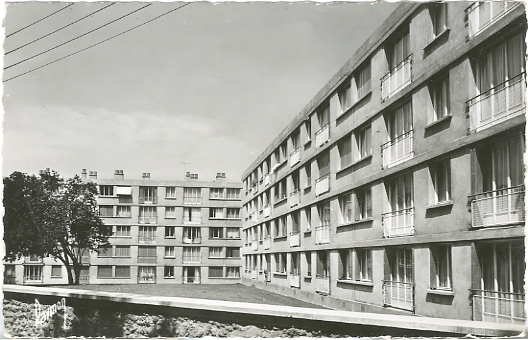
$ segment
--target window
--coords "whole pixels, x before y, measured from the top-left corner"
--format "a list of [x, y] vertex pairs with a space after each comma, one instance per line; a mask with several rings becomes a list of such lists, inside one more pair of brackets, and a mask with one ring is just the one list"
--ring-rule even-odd
[[235, 219], [239, 219], [240, 217], [240, 209], [238, 208], [227, 208], [227, 218]]
[[447, 29], [447, 3], [434, 3], [429, 5], [429, 12], [431, 17], [433, 29], [432, 39], [437, 37]]
[[299, 129], [297, 129], [291, 134], [291, 138], [293, 149], [293, 151], [292, 152], [296, 150], [300, 145], [299, 140], [300, 136], [300, 132]]
[[371, 66], [370, 61], [361, 66], [354, 74], [354, 78], [356, 93], [352, 92], [352, 99], [356, 102], [360, 100], [368, 94], [371, 90]]
[[356, 205], [354, 208], [354, 220], [357, 221], [373, 217], [372, 216], [372, 205], [371, 188], [369, 187], [364, 189], [358, 190], [356, 192]]
[[110, 185], [100, 185], [99, 188], [99, 192], [100, 196], [114, 196], [114, 187]]
[[287, 236], [287, 218], [285, 215], [275, 219], [275, 237], [282, 237]]
[[115, 236], [118, 237], [129, 237], [131, 236], [130, 231], [131, 233], [131, 227], [129, 226], [116, 226], [116, 231]]
[[372, 282], [373, 278], [372, 273], [373, 272], [372, 265], [372, 249], [355, 249], [354, 277], [355, 281], [365, 281]]
[[341, 108], [341, 113], [343, 113], [347, 111], [353, 104], [351, 89], [351, 81], [349, 80], [345, 82], [345, 84], [339, 89], [338, 94], [339, 101]]
[[223, 199], [224, 197], [224, 189], [222, 188], [210, 188], [210, 199]]
[[185, 207], [183, 213], [183, 223], [201, 223], [202, 215], [201, 208], [189, 208]]
[[62, 266], [60, 265], [52, 265], [51, 270], [51, 277], [62, 277]]
[[175, 256], [175, 247], [173, 246], [166, 246], [165, 249], [165, 258], [174, 258]]
[[295, 211], [291, 213], [291, 229], [293, 234], [295, 234], [299, 232], [300, 228], [300, 213], [299, 211]]
[[405, 32], [395, 39], [389, 47], [388, 47], [389, 69], [392, 70], [398, 66], [401, 63], [411, 54], [409, 40], [409, 33], [408, 28]]
[[311, 186], [311, 164], [309, 161], [304, 168], [305, 172], [305, 186], [303, 187], [307, 188]]
[[223, 219], [224, 217], [224, 208], [209, 208], [209, 218], [212, 219]]
[[144, 187], [139, 187], [139, 203], [157, 203], [157, 187], [153, 187], [143, 186]]
[[130, 257], [130, 246], [126, 246], [118, 245], [115, 248], [115, 256], [118, 257]]
[[138, 262], [156, 262], [157, 255], [156, 251], [156, 247], [152, 246], [138, 246]]
[[183, 197], [183, 203], [190, 204], [199, 204], [203, 201], [202, 200], [201, 188], [196, 188], [192, 187], [194, 188], [184, 188]]
[[429, 88], [432, 101], [433, 111], [433, 115], [432, 120], [433, 122], [441, 119], [449, 115], [449, 77], [443, 77], [443, 78], [432, 83]]
[[176, 188], [174, 187], [166, 187], [166, 198], [173, 199], [177, 198], [176, 197]]
[[401, 176], [390, 182], [388, 186], [389, 200], [391, 211], [395, 212], [413, 207], [413, 182], [412, 173], [408, 173]]
[[236, 247], [227, 247], [226, 250], [226, 257], [229, 258], [240, 258], [240, 248]]
[[116, 266], [115, 269], [115, 277], [122, 278], [130, 278], [130, 266]]
[[329, 174], [330, 172], [330, 155], [328, 151], [322, 153], [317, 157], [317, 161], [319, 172], [319, 178], [321, 178]]
[[165, 218], [176, 218], [176, 207], [165, 207]]
[[371, 127], [370, 125], [355, 133], [355, 138], [357, 150], [355, 159], [360, 160], [372, 155], [371, 132]]
[[145, 243], [150, 242], [155, 242], [156, 240], [156, 233], [157, 229], [156, 227], [148, 226], [139, 226], [138, 235], [138, 240]]
[[398, 137], [402, 136], [411, 131], [413, 127], [412, 106], [410, 101], [399, 108], [392, 114], [387, 116], [387, 126], [389, 138], [390, 141], [395, 141]]
[[432, 185], [432, 188], [430, 188], [430, 192], [429, 201], [431, 205], [438, 204], [438, 203], [450, 201], [451, 197], [450, 192], [450, 161], [449, 159], [440, 161], [434, 163], [429, 167]]
[[321, 203], [318, 206], [319, 220], [319, 224], [320, 226], [329, 227], [330, 225], [330, 203], [331, 202], [328, 201]]
[[326, 103], [320, 108], [319, 108], [317, 112], [317, 116], [319, 124], [319, 128], [321, 129], [330, 123], [330, 108], [328, 103]]
[[340, 250], [339, 253], [339, 264], [338, 271], [339, 279], [342, 280], [351, 280], [353, 271], [352, 269], [351, 252], [351, 251], [347, 249], [345, 250]]
[[433, 289], [452, 290], [451, 267], [451, 245], [437, 245], [430, 248], [431, 258], [431, 269], [430, 288]]
[[209, 247], [209, 257], [212, 258], [222, 258], [224, 257], [223, 252], [223, 247]]
[[199, 227], [184, 227], [183, 230], [183, 238], [189, 240], [199, 240], [201, 237], [201, 231]]
[[347, 135], [338, 142], [338, 148], [340, 159], [340, 169], [343, 169], [352, 164], [352, 160], [351, 139], [351, 135]]
[[175, 227], [165, 227], [165, 238], [175, 238]]
[[174, 278], [174, 266], [164, 266], [164, 278]]
[[226, 238], [231, 239], [239, 239], [240, 237], [240, 229], [235, 227], [227, 227], [226, 230]]
[[97, 277], [100, 278], [111, 278], [112, 276], [112, 266], [98, 266], [97, 273]]
[[184, 247], [183, 250], [183, 260], [185, 261], [189, 261], [196, 262], [200, 261], [200, 247]]
[[284, 274], [286, 274], [286, 253], [279, 253], [275, 254], [275, 273]]
[[340, 208], [341, 214], [341, 223], [349, 223], [353, 221], [353, 194], [351, 193], [347, 193], [349, 194], [342, 195], [339, 199]]
[[311, 277], [312, 275], [311, 255], [311, 252], [304, 252], [304, 256], [306, 265], [306, 275], [307, 277]]
[[287, 155], [287, 142], [283, 142], [279, 147], [281, 159], [281, 161], [286, 161], [288, 156]]
[[223, 267], [209, 267], [208, 270], [208, 277], [211, 278], [219, 278], [223, 277]]
[[113, 217], [114, 215], [114, 208], [113, 206], [101, 205], [99, 207], [99, 215], [103, 217]]
[[481, 268], [481, 289], [485, 291], [511, 293], [516, 293], [524, 295], [524, 279], [525, 267], [524, 258], [524, 241], [513, 242], [503, 242], [485, 243], [479, 244], [477, 249]]
[[6, 265], [8, 264], [4, 265], [4, 277], [16, 277], [16, 270], [15, 265]]
[[227, 188], [226, 190], [227, 192], [226, 199], [240, 199], [240, 189], [232, 188]]
[[305, 215], [305, 226], [304, 230], [306, 231], [310, 231], [311, 229], [311, 207], [308, 207], [303, 210]]
[[131, 217], [131, 207], [129, 206], [117, 206], [117, 217], [127, 217], [127, 218]]
[[223, 238], [223, 228], [219, 227], [210, 227], [209, 230], [209, 237], [212, 238]]
[[108, 245], [104, 246], [99, 246], [98, 249], [98, 257], [112, 257], [112, 246]]
[[305, 144], [311, 141], [311, 117], [307, 117], [306, 120], [303, 125], [305, 133], [305, 138], [304, 140]]
[[157, 207], [149, 206], [140, 206], [139, 209], [139, 222], [142, 223], [156, 223], [157, 221]]
[[239, 278], [240, 276], [240, 268], [238, 267], [226, 267], [226, 271], [227, 277], [232, 278]]
[[389, 281], [404, 283], [410, 283], [414, 282], [413, 275], [413, 259], [412, 248], [399, 248], [395, 249], [387, 249], [387, 258], [389, 262], [389, 272], [385, 274], [388, 276]]

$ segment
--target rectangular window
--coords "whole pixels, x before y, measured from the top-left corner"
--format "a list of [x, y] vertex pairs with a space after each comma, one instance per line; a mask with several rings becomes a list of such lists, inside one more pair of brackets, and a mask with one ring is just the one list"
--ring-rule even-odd
[[240, 208], [227, 208], [227, 218], [235, 219], [239, 219], [240, 217]]
[[408, 28], [406, 31], [394, 40], [388, 49], [389, 65], [389, 69], [392, 70], [405, 60], [411, 53], [410, 48], [409, 37], [409, 33]]
[[450, 114], [449, 109], [449, 77], [445, 77], [432, 83], [429, 88], [432, 101], [433, 112], [432, 122], [442, 119]]
[[432, 187], [430, 190], [430, 204], [432, 205], [444, 202], [450, 201], [451, 197], [450, 191], [451, 187], [450, 178], [450, 159], [445, 160], [433, 163], [429, 168], [430, 172]]
[[176, 197], [176, 188], [174, 187], [166, 187], [166, 198], [173, 199], [177, 198]]
[[340, 169], [343, 169], [352, 164], [352, 160], [351, 135], [347, 135], [338, 142], [338, 148], [340, 159]]
[[223, 252], [223, 247], [209, 247], [209, 258], [222, 258], [224, 257]]
[[100, 205], [99, 208], [99, 215], [103, 217], [113, 217], [114, 215], [114, 206]]
[[347, 111], [353, 104], [351, 89], [351, 81], [349, 80], [348, 79], [338, 91], [338, 95], [339, 101], [341, 108], [341, 113], [343, 113]]
[[173, 246], [165, 246], [165, 258], [174, 258], [175, 256], [175, 247]]
[[357, 281], [365, 281], [372, 282], [373, 278], [372, 273], [373, 272], [372, 267], [372, 249], [355, 249], [355, 260], [354, 279]]
[[239, 239], [240, 237], [240, 229], [235, 227], [227, 227], [226, 230], [226, 238], [231, 239]]
[[368, 188], [357, 190], [355, 195], [356, 199], [356, 204], [354, 207], [354, 220], [357, 221], [373, 217], [372, 216], [372, 206], [371, 187]]
[[131, 236], [130, 231], [131, 233], [131, 226], [116, 226], [116, 231], [115, 236], [118, 237], [129, 237]]
[[353, 99], [357, 102], [367, 95], [371, 90], [371, 66], [370, 61], [361, 66], [354, 74], [354, 79], [356, 87], [356, 93], [352, 95]]
[[165, 218], [176, 218], [176, 207], [165, 207]]
[[186, 261], [199, 261], [200, 259], [200, 247], [184, 247], [183, 250], [183, 260]]
[[286, 274], [286, 253], [278, 253], [276, 254], [275, 255], [275, 272], [278, 273], [282, 274]]
[[99, 188], [99, 192], [100, 196], [114, 196], [114, 187], [110, 185], [100, 185]]
[[227, 277], [232, 278], [239, 278], [240, 276], [240, 268], [238, 267], [226, 267], [226, 271]]
[[98, 266], [97, 271], [97, 277], [100, 278], [111, 278], [112, 276], [112, 266]]
[[175, 227], [165, 227], [165, 238], [175, 238]]
[[62, 277], [62, 266], [60, 265], [52, 265], [51, 272], [51, 277]]
[[317, 163], [319, 171], [319, 178], [321, 178], [329, 174], [330, 172], [330, 155], [328, 151], [321, 153], [317, 158]]
[[212, 219], [221, 219], [225, 218], [224, 213], [224, 208], [209, 208], [209, 218]]
[[157, 221], [157, 207], [151, 206], [140, 206], [139, 209], [139, 222], [142, 223], [156, 223]]
[[330, 108], [328, 103], [322, 105], [322, 107], [318, 109], [317, 114], [318, 121], [319, 123], [319, 127], [320, 129], [324, 127], [329, 124], [330, 120]]
[[319, 225], [322, 226], [329, 227], [330, 225], [330, 203], [331, 202], [328, 201], [321, 203], [318, 205], [319, 221]]
[[143, 186], [139, 188], [139, 203], [157, 203], [157, 187], [153, 187]]
[[130, 257], [130, 246], [126, 246], [118, 245], [115, 248], [115, 256], [118, 257]]
[[209, 237], [214, 239], [217, 238], [223, 238], [223, 228], [219, 227], [210, 227], [209, 230]]
[[226, 250], [226, 257], [229, 258], [240, 258], [240, 248], [236, 247], [227, 247]]
[[210, 199], [223, 199], [224, 197], [224, 189], [222, 188], [210, 188]]
[[208, 267], [208, 277], [211, 278], [219, 278], [223, 277], [223, 267]]
[[183, 236], [184, 240], [199, 240], [201, 237], [201, 229], [198, 227], [184, 227], [183, 230]]
[[194, 187], [190, 188], [184, 188], [183, 195], [183, 203], [192, 204], [200, 204], [202, 201], [202, 197], [201, 188], [197, 188]]
[[433, 289], [451, 290], [452, 288], [451, 281], [452, 283], [451, 274], [451, 249], [450, 245], [435, 245], [430, 248], [431, 258], [431, 271], [430, 288]]
[[138, 235], [138, 240], [141, 242], [148, 243], [152, 243], [156, 242], [156, 234], [157, 228], [152, 226], [139, 226]]
[[431, 17], [433, 29], [433, 34], [431, 40], [437, 37], [447, 29], [447, 3], [434, 3], [429, 5], [429, 12]]
[[227, 188], [226, 191], [226, 199], [240, 199], [240, 189], [232, 188]]
[[131, 213], [131, 207], [129, 206], [117, 206], [117, 217], [123, 217], [128, 218], [132, 216]]
[[391, 212], [395, 212], [413, 207], [413, 173], [408, 173], [398, 177], [392, 181], [388, 185], [388, 193]]
[[305, 144], [311, 141], [311, 117], [307, 117], [307, 119], [304, 123], [303, 125], [305, 134], [304, 132], [305, 137], [304, 142]]
[[351, 280], [352, 278], [352, 263], [350, 254], [350, 250], [346, 249], [339, 251], [339, 269], [338, 273], [340, 281], [341, 280]]
[[201, 223], [202, 217], [202, 213], [201, 208], [189, 208], [185, 207], [183, 213], [183, 223], [194, 223], [198, 224]]
[[365, 158], [372, 155], [371, 132], [371, 127], [370, 125], [354, 133], [355, 137], [357, 149], [356, 158], [357, 161]]
[[174, 266], [164, 266], [164, 278], [174, 278]]
[[281, 161], [286, 161], [288, 156], [287, 151], [287, 144], [288, 143], [284, 142], [279, 146]]
[[347, 223], [354, 221], [353, 216], [354, 218], [353, 209], [353, 195], [352, 193], [348, 193], [343, 195], [339, 198], [340, 209], [341, 215], [341, 220], [340, 222], [344, 224]]
[[112, 247], [111, 245], [107, 245], [105, 246], [99, 246], [98, 249], [98, 257], [112, 257]]
[[122, 278], [130, 278], [130, 266], [116, 266], [115, 269], [115, 277]]

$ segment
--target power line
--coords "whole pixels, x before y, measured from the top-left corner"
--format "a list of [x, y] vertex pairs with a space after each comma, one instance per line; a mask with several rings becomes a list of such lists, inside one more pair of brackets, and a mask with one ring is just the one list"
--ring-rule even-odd
[[127, 14], [122, 16], [92, 30], [65, 42], [47, 50], [32, 56], [23, 60], [10, 65], [6, 67], [4, 67], [4, 70], [8, 69], [12, 67], [27, 61], [41, 55], [51, 51], [68, 43], [78, 39], [91, 33], [102, 28], [111, 24], [141, 10], [152, 5], [153, 4], [148, 4]]
[[64, 59], [74, 55], [98, 45], [117, 37], [135, 29], [149, 23], [170, 13], [189, 5], [189, 2], [175, 9], [171, 10], [156, 17], [144, 23], [140, 24], [120, 33], [97, 43], [75, 52], [60, 58], [48, 63], [41, 66], [20, 74], [16, 76], [3, 80], [6, 82], [24, 75], [44, 67]]
[[43, 18], [18, 30], [8, 35], [6, 35], [6, 39], [7, 38], [29, 27], [51, 16], [73, 5], [75, 3], [70, 3], [70, 4], [54, 12]]
[[6, 55], [20, 49], [29, 45], [33, 43], [51, 35], [61, 30], [74, 24], [103, 10], [113, 5], [115, 5], [115, 3], [111, 3], [111, 4], [95, 11], [75, 21], [56, 30], [25, 44], [5, 53], [5, 55]]

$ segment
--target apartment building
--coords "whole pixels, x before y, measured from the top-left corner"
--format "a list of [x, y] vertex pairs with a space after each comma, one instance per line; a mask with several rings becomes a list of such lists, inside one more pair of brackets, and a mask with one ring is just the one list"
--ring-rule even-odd
[[251, 165], [243, 176], [243, 282], [315, 303], [355, 311], [408, 314], [445, 318], [497, 322], [524, 322], [524, 249], [525, 197], [523, 156], [525, 148], [525, 47], [526, 17], [523, 5], [517, 2], [449, 2], [445, 3], [402, 3]]
[[[187, 173], [185, 181], [164, 181], [150, 180], [150, 173], [144, 173], [141, 180], [126, 180], [122, 170], [116, 170], [113, 179], [97, 179], [97, 172], [83, 169], [82, 178], [97, 183], [99, 190], [98, 203], [100, 216], [113, 233], [109, 239], [110, 245], [84, 257], [80, 283], [96, 284], [140, 284], [157, 283], [161, 284], [240, 283], [241, 251], [240, 227], [241, 183], [227, 182], [225, 173], [217, 173], [215, 181], [199, 181], [197, 174]], [[64, 284], [68, 282], [65, 268], [62, 263], [49, 258], [28, 257], [14, 263], [5, 263], [4, 282], [20, 284]]]

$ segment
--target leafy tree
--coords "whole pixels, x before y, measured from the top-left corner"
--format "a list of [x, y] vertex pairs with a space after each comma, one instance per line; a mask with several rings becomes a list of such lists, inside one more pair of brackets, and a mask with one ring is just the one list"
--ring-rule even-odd
[[78, 176], [65, 180], [55, 171], [43, 173], [38, 176], [17, 172], [12, 173], [9, 177], [4, 178], [4, 239], [6, 250], [5, 260], [11, 260], [33, 255], [44, 257], [50, 256], [62, 262], [67, 270], [69, 284], [79, 284], [79, 276], [82, 265], [82, 257], [92, 251], [98, 252], [100, 246], [108, 245], [108, 238], [111, 234], [111, 230], [104, 225], [98, 214], [96, 197], [97, 193], [97, 185], [92, 182], [85, 182]]

